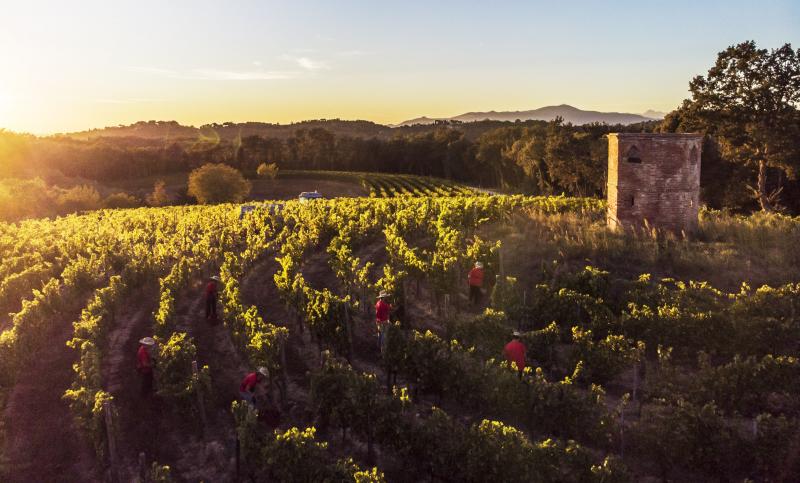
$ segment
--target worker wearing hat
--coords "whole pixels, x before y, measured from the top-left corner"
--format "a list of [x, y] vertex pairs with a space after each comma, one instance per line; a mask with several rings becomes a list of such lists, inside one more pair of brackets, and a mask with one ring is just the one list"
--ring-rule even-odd
[[526, 348], [521, 339], [521, 332], [515, 330], [513, 333], [513, 338], [504, 348], [504, 355], [508, 363], [515, 366], [519, 373], [520, 378], [526, 366]]
[[137, 370], [141, 377], [141, 394], [144, 398], [148, 396], [153, 392], [154, 364], [151, 352], [154, 348], [156, 344], [155, 340], [151, 337], [145, 337], [139, 340], [140, 346], [137, 353]]
[[482, 293], [482, 288], [484, 275], [483, 262], [477, 261], [474, 266], [470, 271], [468, 275], [469, 293], [469, 300], [472, 305], [476, 305], [480, 304]]
[[391, 295], [386, 291], [380, 291], [377, 302], [375, 306], [376, 312], [376, 326], [378, 334], [378, 348], [381, 353], [385, 350], [386, 334], [388, 329], [389, 321], [389, 315], [392, 307], [386, 300]]
[[205, 311], [206, 319], [210, 319], [212, 315], [215, 320], [217, 316], [217, 297], [218, 291], [217, 284], [221, 279], [217, 276], [210, 277], [205, 289]]
[[258, 383], [262, 381], [269, 376], [269, 370], [265, 367], [259, 367], [257, 370], [246, 375], [242, 381], [239, 389], [241, 398], [249, 404], [250, 406], [255, 407], [256, 402], [255, 399], [255, 391]]

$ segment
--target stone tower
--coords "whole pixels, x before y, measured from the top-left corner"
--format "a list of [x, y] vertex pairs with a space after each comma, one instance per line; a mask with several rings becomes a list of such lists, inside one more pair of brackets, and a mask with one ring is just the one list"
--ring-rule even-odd
[[697, 134], [659, 134], [613, 133], [608, 135], [608, 197], [607, 220], [609, 227], [614, 229], [643, 226], [646, 219], [649, 226], [668, 230], [677, 233], [692, 233], [697, 227], [699, 204], [700, 164], [703, 135]]

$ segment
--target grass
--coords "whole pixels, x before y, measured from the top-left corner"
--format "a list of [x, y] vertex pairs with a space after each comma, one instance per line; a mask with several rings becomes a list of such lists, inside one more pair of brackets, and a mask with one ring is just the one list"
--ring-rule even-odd
[[767, 284], [775, 286], [799, 279], [800, 269], [800, 219], [781, 215], [756, 213], [750, 216], [737, 216], [705, 211], [701, 213], [698, 234], [692, 239], [654, 231], [644, 232], [614, 232], [607, 229], [603, 213], [567, 213], [546, 215], [532, 210], [501, 225], [496, 224], [487, 229], [502, 239], [507, 265], [521, 273], [538, 274], [545, 272], [572, 270], [585, 265], [594, 265], [621, 276], [635, 277], [642, 273], [651, 273], [655, 277], [672, 277], [685, 280], [706, 280], [719, 288], [736, 292], [744, 281], [753, 286]]

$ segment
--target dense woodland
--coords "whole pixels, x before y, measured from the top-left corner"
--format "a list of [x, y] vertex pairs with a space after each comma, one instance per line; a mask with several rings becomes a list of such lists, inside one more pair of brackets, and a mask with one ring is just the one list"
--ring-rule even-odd
[[[213, 128], [207, 127], [195, 138], [169, 139], [165, 133], [176, 132], [172, 123], [152, 123], [149, 137], [161, 126], [165, 135], [161, 138], [99, 136], [88, 140], [78, 140], [63, 136], [42, 138], [4, 133], [0, 142], [9, 162], [4, 165], [3, 178], [44, 177], [57, 183], [63, 177], [108, 182], [189, 171], [207, 163], [225, 163], [239, 169], [247, 176], [255, 176], [257, 167], [264, 162], [275, 162], [282, 169], [366, 171], [436, 176], [475, 185], [535, 194], [564, 194], [579, 196], [605, 196], [607, 145], [605, 135], [610, 132], [644, 132], [682, 130], [673, 113], [663, 124], [656, 122], [627, 126], [589, 125], [575, 126], [556, 121], [531, 121], [514, 123], [484, 122], [457, 125], [417, 126], [416, 131], [398, 130], [392, 138], [372, 137], [369, 129], [361, 135], [337, 133], [345, 121], [329, 121], [331, 128], [298, 129], [288, 138], [258, 136], [230, 137], [211, 135]], [[708, 137], [703, 150], [702, 197], [708, 207], [741, 211], [754, 209], [758, 206], [747, 185], [755, 184], [757, 168], [726, 160], [715, 138]], [[780, 202], [792, 213], [800, 213], [800, 185], [792, 174], [780, 169], [769, 169], [767, 180], [772, 189], [782, 188]]]

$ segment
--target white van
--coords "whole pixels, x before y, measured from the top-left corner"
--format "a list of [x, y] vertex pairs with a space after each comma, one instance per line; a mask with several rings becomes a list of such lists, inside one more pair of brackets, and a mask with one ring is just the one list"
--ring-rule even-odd
[[325, 198], [316, 190], [312, 192], [301, 192], [298, 198], [301, 203], [306, 203], [313, 200]]

